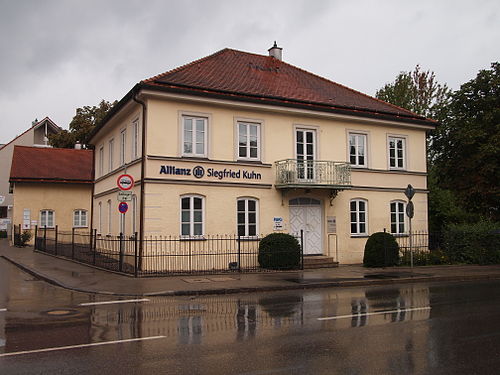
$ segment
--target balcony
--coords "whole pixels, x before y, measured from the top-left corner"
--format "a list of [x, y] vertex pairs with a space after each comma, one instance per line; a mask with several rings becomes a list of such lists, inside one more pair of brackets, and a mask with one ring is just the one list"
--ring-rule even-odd
[[275, 185], [277, 189], [304, 188], [308, 189], [321, 188], [337, 190], [343, 190], [351, 188], [351, 168], [349, 163], [329, 161], [310, 160], [286, 159], [275, 162], [276, 170], [276, 181]]

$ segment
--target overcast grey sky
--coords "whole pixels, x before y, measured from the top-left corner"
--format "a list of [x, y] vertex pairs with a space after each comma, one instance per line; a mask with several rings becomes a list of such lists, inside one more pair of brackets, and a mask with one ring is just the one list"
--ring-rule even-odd
[[500, 0], [377, 0], [287, 0], [183, 0], [0, 0], [0, 110], [1, 124], [0, 143], [5, 143], [28, 128], [33, 120], [48, 116], [61, 127], [67, 128], [78, 107], [98, 104], [101, 99], [113, 100], [122, 98], [138, 81], [213, 53], [227, 47], [265, 55], [275, 39], [283, 49], [283, 59], [287, 62], [370, 95], [386, 83], [393, 81], [398, 72], [411, 70], [418, 63], [426, 70], [434, 70], [440, 83], [447, 83], [453, 90], [474, 77], [478, 70], [489, 68], [491, 62], [500, 60]]

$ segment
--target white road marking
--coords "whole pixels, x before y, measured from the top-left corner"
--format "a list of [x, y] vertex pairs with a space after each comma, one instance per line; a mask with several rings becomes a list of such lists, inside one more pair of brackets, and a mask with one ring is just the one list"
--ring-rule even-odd
[[366, 313], [353, 314], [349, 315], [336, 316], [328, 317], [318, 318], [316, 319], [322, 321], [329, 320], [333, 320], [350, 318], [357, 317], [375, 315], [380, 315], [392, 313], [398, 313], [414, 311], [430, 310], [431, 308], [429, 305], [428, 307], [424, 307], [412, 308], [405, 309], [389, 310], [376, 312]]
[[0, 312], [4, 312], [8, 310], [5, 308], [0, 308]]
[[150, 340], [166, 338], [166, 336], [152, 336], [150, 337], [136, 338], [130, 339], [110, 341], [92, 343], [88, 344], [74, 345], [70, 346], [56, 347], [25, 351], [15, 352], [6, 353], [0, 354], [0, 357], [14, 356], [18, 355], [38, 353], [54, 351], [73, 349], [105, 345], [116, 344], [132, 342]]
[[96, 302], [84, 303], [80, 303], [79, 306], [88, 306], [99, 305], [116, 304], [125, 303], [144, 302], [148, 302], [151, 300], [147, 299], [131, 299], [129, 300], [124, 300], [106, 301]]

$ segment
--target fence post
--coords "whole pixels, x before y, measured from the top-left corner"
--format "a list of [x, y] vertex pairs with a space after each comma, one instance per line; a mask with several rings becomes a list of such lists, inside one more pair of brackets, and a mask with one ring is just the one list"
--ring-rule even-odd
[[43, 251], [47, 252], [46, 241], [46, 234], [47, 228], [45, 224], [44, 229], [44, 244], [43, 248], [44, 247]]
[[136, 231], [134, 234], [134, 277], [137, 278], [138, 276], [138, 251], [137, 253], [138, 247], [137, 237], [138, 233]]
[[74, 256], [75, 234], [75, 229], [73, 226], [72, 230], [72, 234], [71, 245], [72, 245], [71, 250], [71, 259], [74, 260]]
[[[93, 249], [93, 265], [97, 264], [96, 263], [96, 251], [97, 233], [97, 229], [93, 229], [95, 230], [91, 230], [91, 241], [90, 246], [92, 252]], [[93, 233], [93, 237], [92, 236]], [[93, 242], [92, 240], [93, 239]]]
[[35, 225], [35, 229], [34, 244], [34, 250], [38, 249], [37, 248], [37, 233], [38, 235], [37, 225]]
[[304, 268], [304, 259], [303, 242], [304, 240], [303, 231], [302, 228], [300, 232], [301, 240], [300, 248], [301, 254], [301, 265], [300, 269], [303, 270]]
[[124, 233], [120, 232], [119, 237], [119, 271], [122, 272], [123, 270], [123, 234]]
[[237, 240], [238, 244], [237, 249], [238, 247], [238, 271], [241, 272], [241, 242], [239, 233], [238, 232]]

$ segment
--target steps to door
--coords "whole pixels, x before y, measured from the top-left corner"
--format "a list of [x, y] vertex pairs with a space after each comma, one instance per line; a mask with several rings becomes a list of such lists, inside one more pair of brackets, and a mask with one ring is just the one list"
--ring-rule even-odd
[[304, 269], [330, 268], [338, 267], [339, 263], [334, 261], [332, 257], [322, 256], [304, 256]]

